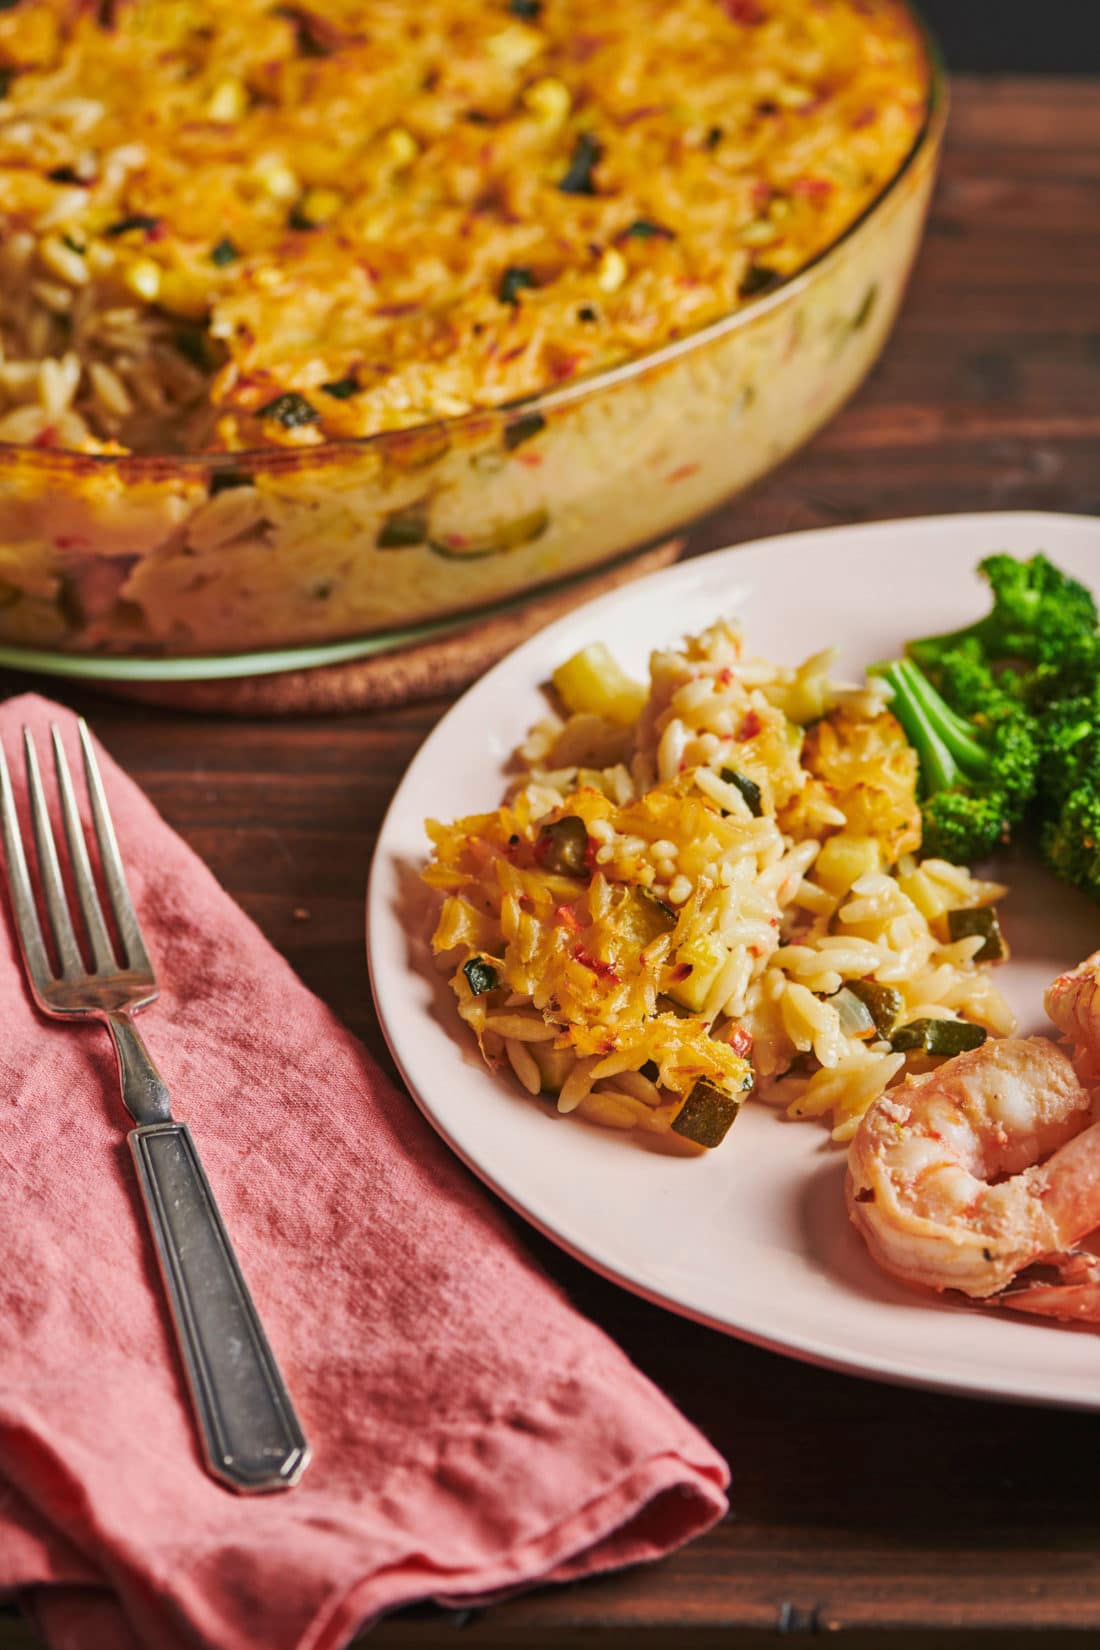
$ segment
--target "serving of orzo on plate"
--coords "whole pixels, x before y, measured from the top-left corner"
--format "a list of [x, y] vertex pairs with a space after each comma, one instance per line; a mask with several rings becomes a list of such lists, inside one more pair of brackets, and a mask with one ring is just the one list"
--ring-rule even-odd
[[799, 1117], [829, 1117], [835, 1139], [850, 1139], [863, 1113], [891, 1082], [1015, 1025], [985, 960], [1006, 955], [992, 907], [1004, 889], [942, 860], [922, 857], [916, 757], [877, 688], [834, 683], [827, 651], [792, 669], [750, 655], [736, 625], [720, 623], [676, 649], [653, 654], [648, 687], [629, 681], [602, 647], [588, 648], [554, 673], [561, 710], [535, 727], [519, 753], [520, 770], [503, 807], [447, 825], [428, 822], [435, 853], [423, 876], [445, 896], [432, 944], [450, 972], [459, 1010], [490, 1064], [510, 1071], [526, 1091], [612, 1128], [644, 1130], [687, 1152], [718, 1145], [750, 1093]]

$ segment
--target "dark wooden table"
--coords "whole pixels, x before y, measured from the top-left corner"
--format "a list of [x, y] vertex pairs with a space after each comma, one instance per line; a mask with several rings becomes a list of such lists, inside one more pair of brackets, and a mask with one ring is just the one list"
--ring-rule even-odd
[[[805, 1367], [664, 1314], [597, 1278], [533, 1235], [530, 1242], [548, 1269], [726, 1455], [733, 1471], [730, 1519], [666, 1562], [595, 1582], [542, 1591], [483, 1613], [408, 1612], [381, 1625], [370, 1642], [382, 1647], [641, 1647], [742, 1650], [784, 1632], [838, 1631], [860, 1646], [902, 1633], [905, 1645], [957, 1646], [997, 1629], [997, 1643], [1100, 1630], [1100, 1501], [1091, 1465], [1100, 1457], [1100, 1417], [978, 1402], [893, 1388]], [[1095, 82], [1009, 79], [957, 83], [946, 160], [928, 234], [899, 327], [870, 383], [824, 433], [753, 492], [696, 526], [692, 551], [799, 527], [932, 512], [1005, 507], [1100, 512], [1100, 87]], [[62, 684], [53, 691], [89, 714], [108, 747], [314, 989], [386, 1060], [370, 1002], [362, 945], [364, 881], [377, 827], [395, 784], [444, 704], [334, 721], [230, 722], [141, 710]], [[31, 1644], [24, 1627], [0, 1621], [0, 1650]], [[0, 694], [37, 684], [0, 675]]]

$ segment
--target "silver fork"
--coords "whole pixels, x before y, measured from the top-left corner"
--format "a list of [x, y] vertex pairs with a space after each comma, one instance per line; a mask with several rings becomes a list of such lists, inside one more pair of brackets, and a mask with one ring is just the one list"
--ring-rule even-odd
[[130, 1017], [157, 998], [158, 987], [126, 883], [118, 845], [88, 729], [82, 718], [79, 725], [84, 768], [103, 881], [125, 963], [120, 963], [100, 905], [66, 756], [56, 724], [51, 729], [59, 796], [72, 874], [94, 967], [88, 971], [78, 944], [31, 733], [23, 729], [28, 791], [44, 903], [61, 971], [54, 974], [39, 920], [7, 765], [0, 745], [0, 819], [12, 907], [33, 999], [45, 1014], [64, 1019], [96, 1019], [108, 1028], [116, 1053], [124, 1103], [137, 1125], [128, 1135], [210, 1473], [237, 1491], [257, 1493], [295, 1485], [309, 1463], [310, 1451], [241, 1272], [187, 1125], [172, 1119], [168, 1090]]

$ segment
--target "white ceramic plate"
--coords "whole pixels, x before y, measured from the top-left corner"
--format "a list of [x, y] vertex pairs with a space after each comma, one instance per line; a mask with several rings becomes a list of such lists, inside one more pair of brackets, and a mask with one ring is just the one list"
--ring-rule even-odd
[[[906, 638], [966, 624], [989, 605], [973, 566], [994, 549], [1029, 555], [1042, 548], [1062, 567], [1100, 587], [1100, 521], [1070, 516], [1007, 513], [931, 518], [799, 533], [707, 555], [592, 603], [536, 635], [471, 688], [424, 743], [393, 799], [379, 839], [368, 897], [368, 950], [376, 1004], [395, 1060], [424, 1113], [464, 1162], [537, 1228], [594, 1269], [653, 1301], [750, 1341], [820, 1364], [883, 1379], [976, 1394], [1092, 1409], [1100, 1408], [1100, 1332], [926, 1300], [908, 1292], [875, 1269], [847, 1220], [842, 1193], [844, 1154], [815, 1123], [787, 1123], [766, 1107], [748, 1105], [722, 1148], [700, 1159], [678, 1159], [646, 1150], [640, 1140], [562, 1117], [486, 1071], [454, 1012], [450, 989], [427, 961], [432, 908], [415, 876], [427, 850], [422, 821], [490, 809], [501, 796], [506, 758], [545, 706], [539, 687], [557, 663], [583, 644], [603, 639], [624, 665], [643, 675], [648, 652], [729, 613], [744, 619], [752, 648], [791, 664], [830, 641], [840, 643], [842, 676], [900, 651]], [[1002, 911], [1014, 954], [999, 977], [1025, 1032], [1043, 1029], [1042, 990], [1054, 975], [1100, 942], [1097, 907], [1031, 864], [1013, 861], [998, 868], [1014, 887]]]

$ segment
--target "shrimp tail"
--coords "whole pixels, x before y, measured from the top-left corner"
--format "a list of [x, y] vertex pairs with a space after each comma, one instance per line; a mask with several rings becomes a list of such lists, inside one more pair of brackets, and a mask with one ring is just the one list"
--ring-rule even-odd
[[981, 1303], [1042, 1316], [1085, 1323], [1100, 1323], [1100, 1256], [1086, 1251], [1068, 1251], [1063, 1253], [1045, 1256], [1041, 1262], [1027, 1268], [1007, 1287]]

